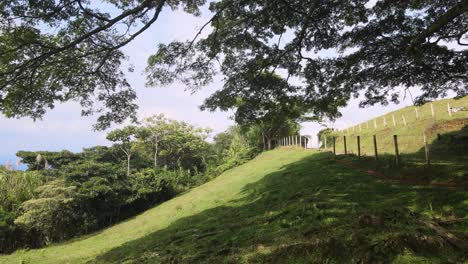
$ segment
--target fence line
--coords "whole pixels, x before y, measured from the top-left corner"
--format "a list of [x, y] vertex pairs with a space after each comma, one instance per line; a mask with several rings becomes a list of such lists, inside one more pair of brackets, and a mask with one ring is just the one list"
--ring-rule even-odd
[[[430, 119], [443, 118], [452, 118], [456, 113], [458, 117], [459, 116], [468, 115], [468, 98], [453, 102], [447, 102], [445, 105], [439, 104], [438, 108], [443, 113], [436, 116], [436, 111], [437, 109], [432, 102], [422, 106], [416, 106], [410, 107], [402, 113], [401, 114], [401, 122], [398, 122], [397, 118], [395, 117], [395, 113], [390, 113], [382, 116], [382, 123], [378, 122], [379, 117], [358, 124], [341, 130], [341, 132], [345, 132], [350, 133], [350, 131], [354, 132], [358, 129], [361, 133], [364, 123], [367, 130], [369, 127], [369, 122], [373, 122], [373, 127], [375, 131], [380, 127], [388, 127], [387, 116], [391, 115], [393, 126], [395, 127], [399, 125], [406, 126], [414, 121], [418, 121]], [[414, 109], [413, 114], [411, 114], [412, 109]], [[446, 107], [444, 111], [442, 106]], [[455, 103], [457, 103], [455, 107]], [[410, 118], [413, 117], [414, 119]]]
[[280, 146], [284, 147], [293, 146], [297, 146], [302, 147], [307, 150], [307, 146], [309, 142], [309, 140], [308, 136], [300, 135], [295, 135], [293, 136], [289, 136], [280, 138], [278, 141]]
[[[359, 160], [363, 156], [375, 157], [373, 158], [378, 161], [381, 155], [389, 155], [394, 157], [394, 162], [398, 165], [402, 159], [420, 160], [429, 165], [433, 160], [438, 159], [443, 160], [448, 150], [452, 153], [466, 153], [467, 150], [468, 136], [461, 135], [433, 133], [428, 135], [426, 132], [419, 134], [401, 134], [373, 135], [328, 135], [322, 136], [320, 148], [331, 152], [335, 155], [355, 155]], [[461, 127], [468, 125], [468, 119], [458, 124]], [[450, 141], [454, 147], [446, 148], [445, 144]], [[327, 144], [330, 140], [333, 144]], [[438, 142], [442, 139], [446, 140]]]

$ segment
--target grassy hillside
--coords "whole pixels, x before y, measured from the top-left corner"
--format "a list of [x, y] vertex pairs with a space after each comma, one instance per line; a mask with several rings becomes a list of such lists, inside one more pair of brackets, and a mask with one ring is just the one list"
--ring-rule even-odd
[[[365, 155], [373, 155], [374, 151], [372, 138], [373, 134], [377, 136], [379, 152], [383, 154], [386, 153], [394, 154], [393, 135], [398, 135], [400, 151], [403, 153], [410, 153], [417, 152], [423, 145], [423, 134], [426, 132], [428, 142], [435, 140], [437, 133], [446, 133], [463, 128], [463, 121], [460, 125], [436, 127], [436, 124], [453, 123], [453, 120], [468, 119], [468, 96], [457, 100], [453, 99], [438, 100], [432, 103], [434, 111], [434, 117], [432, 116], [430, 103], [417, 107], [412, 106], [403, 108], [399, 110], [391, 112], [368, 121], [345, 129], [336, 133], [337, 139], [336, 145], [338, 152], [343, 153], [344, 151], [342, 135], [349, 137], [348, 142], [348, 151], [352, 153], [357, 153], [357, 145], [355, 137], [361, 135], [361, 153]], [[453, 108], [463, 107], [467, 110], [455, 112], [450, 116], [447, 110], [447, 103]], [[403, 117], [405, 118], [406, 127], [403, 122]], [[416, 118], [416, 108], [418, 113], [418, 118]], [[437, 131], [431, 130], [435, 126]], [[329, 149], [332, 144], [327, 144]], [[395, 118], [395, 126], [392, 119]]]
[[11, 255], [0, 257], [0, 263], [235, 263], [331, 263], [392, 261], [396, 263], [459, 263], [466, 260], [466, 253], [435, 234], [431, 228], [421, 224], [421, 219], [436, 218], [460, 238], [468, 236], [468, 191], [430, 188], [391, 184], [377, 180], [371, 176], [344, 167], [334, 161], [329, 153], [321, 153], [296, 149], [279, 149], [262, 154], [252, 161], [227, 172], [210, 182], [174, 199], [160, 205], [132, 219], [100, 232], [68, 242], [37, 250], [19, 251]]
[[[440, 100], [417, 107], [412, 106], [388, 113], [379, 117], [334, 133], [336, 140], [336, 150], [338, 154], [344, 154], [344, 136], [346, 136], [347, 146], [347, 152], [355, 155], [358, 153], [357, 146], [357, 136], [360, 136], [361, 155], [370, 157], [374, 156], [373, 136], [376, 136], [379, 155], [381, 159], [378, 169], [382, 169], [391, 174], [395, 168], [389, 168], [389, 162], [394, 159], [395, 149], [393, 135], [397, 135], [399, 152], [402, 156], [400, 167], [408, 171], [397, 170], [398, 177], [403, 177], [409, 173], [412, 178], [417, 177], [426, 179], [443, 181], [452, 180], [460, 182], [468, 181], [468, 96], [460, 99], [450, 99]], [[429, 155], [432, 164], [429, 169], [425, 164], [425, 149], [424, 136], [428, 145]], [[463, 108], [463, 111], [448, 113], [448, 106], [457, 109]], [[330, 137], [328, 138], [327, 147], [330, 151], [332, 146]], [[434, 116], [432, 115], [431, 104], [434, 111]]]

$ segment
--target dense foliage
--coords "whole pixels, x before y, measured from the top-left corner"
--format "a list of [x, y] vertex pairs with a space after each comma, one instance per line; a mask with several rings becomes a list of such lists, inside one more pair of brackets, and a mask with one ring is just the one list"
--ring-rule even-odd
[[251, 159], [260, 149], [261, 139], [257, 133], [252, 133], [256, 128], [244, 131], [237, 126], [215, 136], [213, 143], [208, 143], [209, 129], [196, 127], [158, 115], [144, 120], [140, 126], [131, 126], [111, 131], [107, 137], [116, 143], [110, 147], [100, 146], [85, 149], [79, 153], [64, 151], [57, 152], [41, 151], [37, 152], [19, 151], [17, 154], [27, 166], [27, 171], [15, 171], [12, 166], [0, 167], [0, 252], [9, 252], [21, 247], [36, 247], [64, 240], [94, 231], [113, 224], [145, 210], [154, 205], [169, 199], [180, 193], [201, 184], [225, 171]]
[[265, 74], [279, 74], [286, 85], [282, 90], [290, 101], [304, 104], [319, 118], [335, 118], [340, 116], [339, 108], [345, 106], [351, 98], [362, 96], [361, 106], [397, 102], [415, 87], [423, 92], [413, 101], [419, 103], [446, 95], [450, 91], [460, 96], [467, 95], [468, 71], [467, 40], [468, 0], [411, 1], [326, 0], [246, 0], [242, 1], [222, 0], [211, 4], [210, 9], [214, 15], [210, 21], [211, 31], [203, 37], [160, 45], [157, 53], [150, 57], [148, 67], [148, 84], [156, 86], [170, 83], [176, 80], [182, 81], [196, 89], [212, 81], [215, 74], [220, 73], [226, 77], [223, 88], [207, 99], [207, 104], [223, 108], [226, 103], [246, 94], [249, 98], [258, 97], [258, 93], [267, 95], [276, 91], [273, 87], [255, 86], [256, 81]]
[[307, 104], [300, 96], [292, 95], [293, 89], [278, 75], [268, 73], [264, 73], [255, 77], [247, 83], [236, 82], [226, 83], [230, 88], [218, 91], [209, 98], [201, 108], [214, 111], [218, 108], [222, 110], [235, 109], [234, 117], [237, 124], [248, 129], [256, 127], [262, 135], [263, 141], [263, 150], [272, 149], [274, 140], [280, 138], [297, 133], [299, 128], [299, 121], [308, 119], [305, 117], [309, 111]]
[[366, 95], [362, 105], [397, 102], [402, 95], [397, 88], [402, 87], [406, 90], [416, 86], [423, 91], [417, 102], [446, 95], [450, 90], [461, 96], [467, 93], [467, 38], [468, 4], [466, 0], [395, 1], [343, 0], [226, 0], [219, 1], [197, 0], [104, 0], [96, 1], [74, 0], [53, 0], [37, 1], [15, 0], [0, 2], [0, 111], [7, 116], [39, 118], [59, 102], [74, 100], [81, 103], [83, 115], [101, 112], [96, 129], [106, 128], [113, 122], [122, 122], [129, 117], [135, 117], [137, 106], [135, 102], [136, 94], [125, 79], [125, 72], [134, 70], [125, 63], [125, 54], [120, 50], [155, 24], [163, 10], [169, 12], [179, 9], [196, 16], [200, 14], [200, 7], [209, 2], [213, 17], [188, 41], [160, 45], [158, 52], [149, 58], [148, 85], [166, 84], [178, 79], [196, 89], [212, 81], [215, 74], [220, 71], [226, 78], [224, 94], [239, 93], [232, 84], [248, 87], [263, 72], [279, 73], [289, 86], [291, 99], [300, 96], [316, 115], [339, 116], [338, 108], [346, 104], [349, 99], [360, 94]]

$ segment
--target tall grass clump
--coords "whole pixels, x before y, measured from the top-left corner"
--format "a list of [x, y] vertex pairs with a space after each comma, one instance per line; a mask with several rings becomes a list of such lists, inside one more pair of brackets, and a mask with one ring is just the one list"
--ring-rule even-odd
[[39, 186], [43, 184], [43, 176], [34, 171], [8, 171], [0, 171], [0, 205], [4, 210], [13, 212], [17, 210], [21, 204], [21, 203], [30, 199], [34, 198], [34, 190]]

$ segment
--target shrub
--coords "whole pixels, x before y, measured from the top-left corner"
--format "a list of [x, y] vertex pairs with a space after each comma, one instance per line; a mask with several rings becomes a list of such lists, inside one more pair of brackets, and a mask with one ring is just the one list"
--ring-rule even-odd
[[31, 233], [35, 233], [39, 235], [38, 240], [46, 244], [70, 238], [76, 235], [83, 234], [96, 227], [96, 222], [95, 218], [84, 210], [80, 203], [80, 197], [76, 191], [76, 187], [66, 187], [63, 180], [57, 180], [37, 188], [37, 193], [38, 197], [25, 202], [21, 205], [19, 217], [15, 221], [16, 224], [27, 232]]
[[43, 176], [38, 173], [34, 172], [10, 171], [0, 171], [0, 207], [7, 211], [14, 212], [18, 209], [22, 202], [26, 201], [34, 197], [34, 190], [39, 186], [43, 184]]

